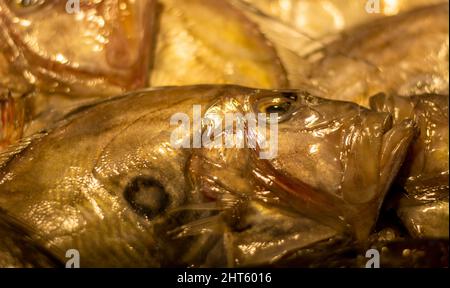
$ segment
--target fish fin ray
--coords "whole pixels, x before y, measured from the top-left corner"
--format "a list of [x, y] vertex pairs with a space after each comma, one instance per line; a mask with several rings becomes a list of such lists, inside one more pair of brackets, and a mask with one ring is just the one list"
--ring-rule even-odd
[[8, 146], [5, 150], [0, 153], [0, 168], [4, 167], [12, 158], [18, 154], [19, 154], [28, 147], [35, 141], [42, 138], [48, 134], [47, 131], [42, 131], [40, 132], [32, 135], [21, 139], [15, 143]]
[[222, 219], [220, 215], [212, 216], [193, 221], [176, 228], [167, 233], [175, 238], [182, 238], [182, 237], [198, 235], [206, 233], [213, 233], [217, 231], [221, 233], [224, 229]]

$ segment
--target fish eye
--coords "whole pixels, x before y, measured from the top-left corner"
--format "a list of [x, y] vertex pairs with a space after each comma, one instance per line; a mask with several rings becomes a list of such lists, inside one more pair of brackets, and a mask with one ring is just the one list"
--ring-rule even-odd
[[124, 193], [124, 197], [134, 211], [140, 215], [149, 219], [152, 219], [165, 211], [169, 204], [169, 197], [161, 183], [155, 179], [143, 176], [139, 176], [130, 181], [125, 188]]
[[295, 110], [295, 98], [289, 97], [266, 97], [268, 98], [263, 98], [257, 101], [255, 105], [255, 111], [258, 113], [266, 113], [269, 120], [270, 114], [274, 113], [278, 114], [278, 122], [282, 122], [288, 120], [292, 115]]
[[291, 106], [291, 103], [287, 102], [282, 102], [284, 103], [275, 103], [266, 107], [265, 108], [265, 112], [269, 114], [273, 113], [284, 114], [288, 112]]
[[31, 12], [45, 4], [46, 0], [9, 0], [8, 3], [11, 9], [19, 14], [25, 14]]

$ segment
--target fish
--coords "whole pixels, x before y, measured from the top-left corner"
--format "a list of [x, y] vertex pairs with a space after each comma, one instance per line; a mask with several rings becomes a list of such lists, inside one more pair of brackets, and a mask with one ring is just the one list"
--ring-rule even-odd
[[[190, 86], [153, 88], [128, 93], [79, 107], [53, 126], [22, 140], [0, 156], [0, 207], [39, 233], [46, 243], [63, 251], [78, 249], [82, 267], [251, 267], [275, 262], [287, 254], [339, 235], [364, 242], [372, 230], [385, 195], [400, 167], [417, 130], [413, 121], [407, 120], [394, 125], [389, 113], [371, 111], [356, 104], [319, 98], [303, 90], [265, 90], [232, 85], [196, 85]], [[251, 118], [237, 118], [232, 127], [240, 123], [249, 128], [244, 130], [248, 142], [254, 141], [255, 145], [225, 147], [209, 146], [207, 141], [197, 148], [193, 147], [197, 133], [202, 132], [202, 139], [209, 139], [219, 122], [212, 121], [230, 113], [258, 116], [258, 122], [267, 126], [253, 127]], [[277, 152], [273, 158], [261, 156], [267, 147], [261, 139], [265, 128], [271, 140], [278, 139]], [[180, 114], [193, 125], [180, 140]], [[200, 114], [203, 120], [195, 126], [194, 121]], [[178, 146], [188, 138], [190, 146]], [[242, 139], [242, 134], [236, 134], [236, 139]]]
[[[256, 26], [239, 11], [226, 2], [194, 0], [184, 1], [146, 1], [103, 0], [92, 3], [82, 1], [78, 13], [69, 13], [65, 10], [67, 1], [17, 1], [1, 0], [0, 8], [0, 85], [14, 92], [13, 103], [22, 102], [20, 115], [26, 114], [26, 124], [32, 126], [52, 124], [54, 114], [63, 114], [67, 108], [96, 97], [105, 97], [119, 94], [123, 92], [150, 86], [180, 85], [209, 83], [216, 84], [227, 83], [267, 88], [288, 87], [285, 72], [271, 43], [261, 34]], [[3, 143], [12, 143], [21, 137], [4, 138]], [[3, 127], [13, 127], [19, 119], [12, 119]], [[15, 135], [27, 135], [26, 126], [25, 131], [16, 130]]]
[[18, 0], [0, 0], [0, 87], [8, 93], [2, 92], [1, 106], [2, 121], [0, 129], [5, 131], [0, 135], [0, 149], [3, 149], [27, 133], [23, 124], [27, 124], [40, 117], [42, 112], [47, 110], [64, 109], [63, 104], [74, 105], [81, 98], [104, 97], [119, 94], [123, 92], [148, 86], [149, 67], [152, 55], [156, 0], [125, 1], [121, 0], [80, 1], [79, 11], [67, 10], [75, 8], [68, 5], [70, 1], [59, 0], [55, 1], [39, 0], [26, 1]]
[[64, 267], [61, 256], [48, 249], [43, 246], [41, 241], [32, 230], [19, 220], [15, 219], [0, 209], [0, 267], [5, 268], [47, 268]]
[[284, 68], [273, 46], [259, 30], [257, 26], [240, 11], [225, 1], [189, 0], [185, 1], [167, 0], [160, 1], [159, 17], [154, 61], [151, 69], [150, 82], [152, 87], [165, 86], [207, 84], [234, 84], [259, 88], [288, 88], [288, 82]]
[[379, 19], [345, 31], [339, 39], [314, 52], [307, 56], [312, 61], [311, 68], [306, 74], [306, 78], [324, 89], [332, 99], [351, 101], [369, 107], [369, 97], [379, 93], [405, 96], [430, 93], [441, 94], [448, 94], [449, 84], [449, 28], [448, 24], [449, 16], [449, 9], [448, 2], [419, 8], [390, 17]]
[[25, 93], [35, 87], [44, 92], [66, 93], [78, 97], [88, 97], [93, 94], [97, 96], [118, 94], [124, 91], [146, 87], [153, 44], [152, 37], [154, 26], [156, 0], [141, 0], [135, 1], [121, 0], [81, 1], [78, 6], [70, 7], [68, 2], [63, 0], [49, 1], [34, 0], [30, 1], [14, 0], [0, 0], [0, 71], [0, 75], [11, 75], [2, 80], [2, 86]]
[[412, 119], [417, 123], [420, 130], [420, 135], [413, 143], [404, 165], [399, 175], [398, 183], [405, 191], [400, 198], [397, 210], [398, 215], [412, 236], [422, 238], [449, 238], [449, 232], [449, 160], [449, 127], [448, 108], [449, 100], [448, 95], [425, 94], [407, 97], [380, 95], [373, 96], [370, 100], [371, 106], [375, 111], [391, 113], [397, 122], [406, 119]]
[[366, 5], [368, 1], [321, 0], [317, 1], [299, 0], [276, 1], [266, 0], [230, 0], [232, 4], [258, 25], [261, 31], [274, 45], [285, 68], [290, 88], [316, 88], [315, 94], [335, 99], [354, 102], [368, 107], [369, 97], [381, 92], [405, 95], [423, 93], [444, 93], [448, 88], [448, 1], [380, 1], [380, 13], [368, 13]]
[[405, 0], [389, 1], [383, 0], [379, 1], [379, 7], [370, 3], [372, 1], [362, 0], [351, 1], [341, 0], [285, 0], [281, 1], [277, 0], [239, 0], [251, 5], [263, 13], [304, 33], [316, 39], [339, 33], [346, 29], [380, 18], [396, 15], [420, 7], [445, 2], [445, 0]]

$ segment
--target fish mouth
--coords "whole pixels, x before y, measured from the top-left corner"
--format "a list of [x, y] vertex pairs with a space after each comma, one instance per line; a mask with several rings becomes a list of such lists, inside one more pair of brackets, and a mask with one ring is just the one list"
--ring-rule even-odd
[[[97, 3], [91, 3], [81, 2], [79, 11], [72, 14], [68, 14], [65, 1], [44, 2], [30, 11], [16, 11], [4, 3], [0, 3], [0, 22], [3, 29], [0, 34], [7, 44], [6, 52], [16, 65], [20, 65], [23, 70], [28, 72], [23, 74], [31, 84], [46, 86], [58, 91], [56, 87], [60, 86], [64, 92], [77, 85], [94, 86], [101, 84], [116, 87], [123, 91], [141, 88], [146, 86], [148, 79], [151, 54], [153, 46], [152, 37], [156, 1], [136, 1], [122, 0], [120, 1], [105, 1]], [[76, 29], [66, 25], [60, 29], [61, 34], [67, 32], [68, 41], [73, 41], [75, 48], [61, 53], [51, 52], [44, 52], [50, 40], [39, 34], [34, 35], [34, 41], [29, 41], [28, 26], [39, 25], [39, 21], [46, 21], [45, 16], [62, 14], [64, 18], [52, 24], [63, 23], [74, 25], [83, 25], [103, 32], [102, 39], [93, 38], [85, 33], [69, 32]], [[30, 13], [38, 9], [43, 13], [40, 18]], [[94, 41], [90, 47], [86, 46], [86, 41]], [[36, 18], [26, 18], [29, 14]], [[55, 9], [54, 14], [44, 14], [51, 12]]]
[[[285, 145], [281, 146], [278, 158], [270, 160], [258, 159], [259, 147], [252, 151], [252, 174], [258, 183], [271, 191], [300, 214], [335, 229], [338, 233], [349, 235], [361, 240], [366, 238], [375, 222], [378, 215], [378, 209], [392, 180], [386, 175], [396, 175], [404, 158], [408, 147], [415, 136], [417, 127], [408, 121], [394, 125], [391, 115], [384, 113], [376, 113], [353, 106], [349, 112], [348, 102], [341, 102], [343, 112], [335, 111], [340, 116], [350, 117], [351, 126], [348, 130], [343, 126], [337, 130], [328, 129], [329, 123], [338, 119], [325, 123], [321, 121], [305, 123], [301, 117], [303, 108], [312, 110], [320, 120], [320, 113], [316, 110], [315, 105], [326, 105], [325, 99], [311, 97], [307, 94], [303, 95], [291, 95], [286, 92], [280, 98], [289, 99], [290, 103], [289, 107], [285, 109], [287, 116], [280, 119], [280, 132], [286, 127], [284, 121], [299, 121], [296, 130], [291, 130], [288, 138], [294, 142], [303, 140], [294, 138], [298, 131], [311, 132], [325, 128], [330, 137], [327, 141], [345, 131], [354, 131], [342, 134], [344, 141], [337, 155], [333, 149], [329, 151], [339, 159], [339, 170], [332, 170], [331, 178], [340, 175], [335, 181], [326, 182], [330, 188], [323, 187], [322, 182], [309, 178], [308, 174], [292, 173], [285, 169], [293, 167], [292, 153], [299, 153], [304, 150], [292, 150], [286, 149]], [[298, 167], [308, 168], [310, 164], [319, 167], [320, 163], [308, 163], [314, 156]], [[366, 183], [367, 187], [358, 187], [358, 183], [362, 178]], [[317, 150], [318, 144], [317, 139], [312, 142]], [[358, 159], [372, 159], [368, 162], [362, 162]], [[277, 108], [281, 101], [276, 101]], [[266, 106], [265, 101], [259, 102]], [[302, 161], [301, 157], [295, 161]], [[267, 101], [272, 105], [273, 101]]]
[[344, 210], [350, 211], [355, 210], [339, 198], [328, 195], [294, 177], [288, 176], [274, 168], [268, 160], [263, 160], [255, 159], [253, 163], [255, 165], [251, 172], [257, 181], [266, 186], [283, 201], [287, 203], [300, 213], [332, 228], [341, 233], [348, 233], [350, 229], [344, 217]]

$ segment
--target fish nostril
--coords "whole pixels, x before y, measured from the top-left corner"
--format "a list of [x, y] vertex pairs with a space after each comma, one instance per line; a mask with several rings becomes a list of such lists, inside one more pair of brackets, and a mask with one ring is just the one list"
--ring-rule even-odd
[[291, 100], [296, 101], [298, 100], [298, 92], [281, 92], [282, 96], [286, 98]]
[[144, 217], [152, 219], [164, 212], [169, 205], [170, 199], [163, 186], [160, 182], [150, 177], [141, 176], [133, 179], [129, 182], [124, 191], [124, 197], [135, 212]]

